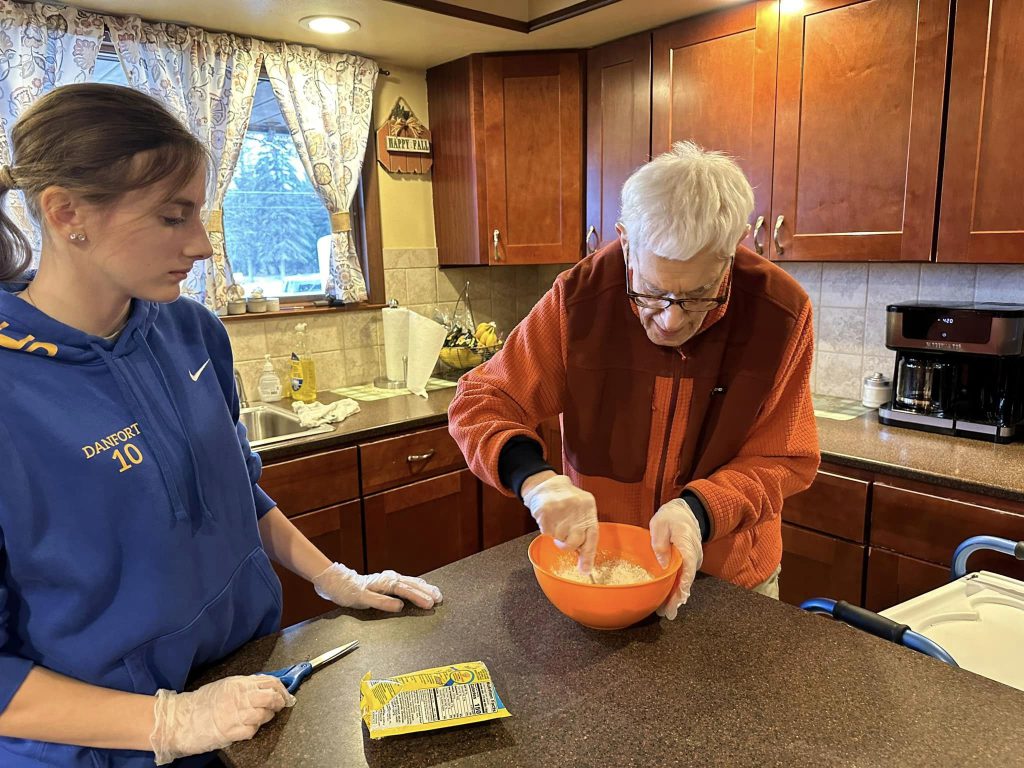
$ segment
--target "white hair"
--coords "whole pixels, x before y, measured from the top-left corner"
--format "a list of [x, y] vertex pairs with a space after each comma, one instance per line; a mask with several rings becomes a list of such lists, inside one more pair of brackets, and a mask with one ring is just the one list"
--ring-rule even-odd
[[620, 220], [633, 249], [644, 248], [661, 257], [685, 261], [705, 250], [723, 259], [732, 256], [738, 243], [743, 236], [754, 207], [753, 189], [734, 159], [724, 153], [704, 150], [693, 142], [675, 142], [669, 152], [659, 155], [632, 173], [622, 187]]

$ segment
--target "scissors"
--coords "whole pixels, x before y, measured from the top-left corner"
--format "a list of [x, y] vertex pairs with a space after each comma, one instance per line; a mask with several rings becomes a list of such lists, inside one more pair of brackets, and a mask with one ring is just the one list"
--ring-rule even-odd
[[305, 679], [320, 667], [350, 652], [358, 647], [358, 640], [346, 644], [330, 650], [308, 661], [304, 661], [289, 667], [266, 673], [261, 673], [279, 678], [290, 694], [294, 694]]

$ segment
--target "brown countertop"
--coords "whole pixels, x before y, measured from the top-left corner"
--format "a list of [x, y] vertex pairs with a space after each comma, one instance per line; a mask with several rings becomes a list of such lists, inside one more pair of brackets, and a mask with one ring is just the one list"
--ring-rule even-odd
[[[253, 740], [235, 745], [221, 756], [234, 768], [281, 766], [292, 768], [463, 766], [730, 766], [983, 766], [1020, 764], [1024, 729], [1024, 693], [711, 577], [699, 577], [690, 601], [675, 622], [653, 619], [627, 630], [600, 633], [575, 624], [550, 605], [538, 587], [526, 556], [527, 536], [442, 568], [427, 577], [444, 591], [447, 601], [432, 612], [412, 611], [397, 616], [339, 611], [247, 645], [203, 679], [280, 668], [356, 638], [361, 648], [313, 675], [298, 692], [298, 704], [261, 729]], [[358, 713], [358, 681], [369, 670], [377, 677], [473, 659], [486, 662], [512, 718], [469, 726], [372, 742], [366, 735]]]
[[879, 424], [876, 411], [845, 422], [818, 417], [819, 439], [823, 460], [830, 462], [1013, 500], [1024, 501], [1024, 443], [1001, 445], [964, 438], [933, 434], [910, 429]]

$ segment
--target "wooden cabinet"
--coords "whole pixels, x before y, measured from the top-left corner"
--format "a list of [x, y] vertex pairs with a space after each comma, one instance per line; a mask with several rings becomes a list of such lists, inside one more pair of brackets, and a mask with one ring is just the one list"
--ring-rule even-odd
[[[357, 500], [291, 518], [291, 522], [304, 534], [333, 562], [340, 562], [360, 572], [366, 572], [363, 554], [363, 533], [361, 503]], [[318, 597], [311, 584], [275, 563], [274, 567], [281, 581], [284, 597], [284, 607], [281, 625], [286, 627], [333, 609], [335, 605]]]
[[436, 232], [440, 265], [562, 263], [578, 260], [582, 250], [582, 134], [582, 57], [576, 51], [471, 56], [427, 70], [427, 80], [434, 146], [433, 193]]
[[1024, 112], [1024, 89], [1020, 88], [1024, 65], [1024, 4], [1016, 0], [981, 2], [959, 0], [956, 9], [944, 159], [937, 256], [938, 261], [1024, 263], [1024, 199], [1020, 192], [1020, 179], [1024, 172], [1024, 154], [1020, 152], [1021, 116]]
[[275, 501], [286, 515], [290, 517], [298, 515], [359, 497], [358, 450], [354, 447], [327, 451], [310, 456], [269, 464], [263, 467], [259, 485]]
[[871, 546], [868, 555], [867, 577], [864, 607], [877, 612], [906, 601], [940, 586], [949, 580], [950, 572], [948, 568]]
[[479, 551], [479, 527], [478, 482], [468, 470], [462, 470], [365, 497], [364, 504], [367, 569], [374, 572], [389, 568], [408, 575], [419, 575]]
[[591, 253], [617, 237], [615, 226], [618, 219], [621, 187], [630, 174], [650, 158], [651, 98], [651, 33], [642, 33], [596, 47], [587, 52], [587, 79], [586, 108], [587, 117], [586, 220], [586, 250]]
[[[758, 2], [685, 20], [653, 32], [653, 81], [651, 154], [667, 152], [675, 141], [691, 140], [707, 149], [722, 150], [735, 157], [754, 187], [756, 199], [755, 216], [765, 221], [770, 217], [778, 13], [776, 2]], [[764, 225], [745, 242], [748, 246], [764, 252]], [[588, 166], [595, 160], [588, 156]]]
[[783, 545], [782, 572], [780, 579], [780, 598], [785, 602], [796, 605], [811, 597], [827, 597], [844, 600], [861, 606], [863, 597], [862, 585], [866, 547], [784, 523], [782, 527]]
[[488, 484], [481, 483], [481, 523], [482, 549], [489, 548], [537, 530], [537, 526], [529, 511], [518, 497], [507, 497]]
[[445, 426], [387, 438], [360, 446], [362, 489], [364, 495], [445, 473], [465, 467], [463, 455]]
[[770, 254], [776, 259], [873, 261], [928, 260], [931, 256], [944, 96], [949, 0], [806, 0], [798, 10], [783, 11], [780, 16], [774, 164], [772, 191], [772, 229], [778, 231], [777, 243], [771, 242]]
[[784, 521], [863, 544], [866, 540], [868, 499], [870, 492], [870, 476], [865, 473], [858, 473], [854, 470], [844, 470], [853, 474], [842, 474], [836, 469], [822, 467], [819, 471], [813, 484], [806, 490], [787, 499], [784, 504], [782, 513]]

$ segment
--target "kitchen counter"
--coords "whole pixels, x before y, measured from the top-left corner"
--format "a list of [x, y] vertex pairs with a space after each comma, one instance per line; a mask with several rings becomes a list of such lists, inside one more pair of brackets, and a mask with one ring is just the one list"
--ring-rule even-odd
[[[354, 639], [361, 648], [314, 674], [297, 693], [298, 704], [261, 729], [253, 740], [235, 745], [221, 756], [232, 767], [283, 766], [294, 768], [460, 766], [724, 766], [986, 766], [1019, 764], [1024, 733], [1024, 693], [710, 577], [699, 577], [689, 603], [674, 622], [652, 618], [632, 629], [604, 633], [579, 626], [551, 607], [537, 585], [526, 555], [527, 536], [454, 563], [427, 576], [444, 591], [447, 601], [432, 612], [412, 611], [391, 618], [378, 613], [339, 611], [247, 645], [203, 679], [280, 668]], [[368, 670], [378, 677], [473, 659], [486, 662], [512, 718], [442, 731], [370, 741], [358, 714], [358, 681]]]
[[819, 441], [824, 461], [1013, 500], [1024, 501], [1024, 442], [1001, 445], [957, 437], [933, 434], [910, 429], [879, 424], [876, 411], [845, 422], [818, 417]]

